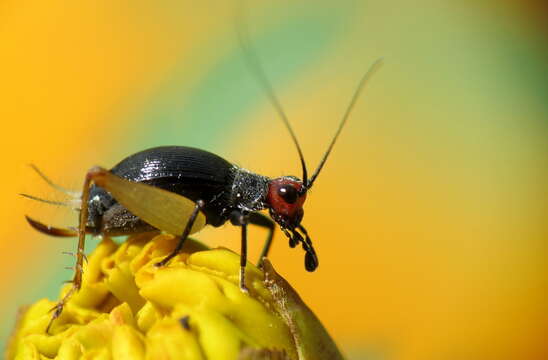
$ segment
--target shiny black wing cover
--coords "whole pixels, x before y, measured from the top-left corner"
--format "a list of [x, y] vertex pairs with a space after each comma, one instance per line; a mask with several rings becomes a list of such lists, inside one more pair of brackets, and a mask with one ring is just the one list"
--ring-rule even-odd
[[[204, 211], [208, 223], [214, 226], [219, 226], [226, 221], [230, 208], [230, 193], [233, 181], [234, 165], [215, 154], [197, 148], [178, 146], [164, 146], [145, 150], [127, 157], [111, 169], [112, 173], [126, 179], [149, 184], [181, 195], [194, 201], [203, 200], [206, 205]], [[99, 212], [104, 213], [112, 206], [120, 206], [111, 196], [102, 189], [96, 187], [91, 191], [90, 201], [98, 194], [105, 199], [104, 203], [105, 209]], [[90, 202], [90, 215], [97, 213]]]

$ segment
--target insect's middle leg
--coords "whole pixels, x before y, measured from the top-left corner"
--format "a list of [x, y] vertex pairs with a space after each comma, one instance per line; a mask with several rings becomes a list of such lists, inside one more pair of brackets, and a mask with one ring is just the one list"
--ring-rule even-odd
[[161, 261], [156, 264], [158, 267], [166, 265], [172, 258], [178, 255], [181, 250], [183, 246], [185, 241], [188, 237], [200, 210], [205, 206], [204, 200], [197, 200], [195, 207], [187, 223], [181, 236], [180, 237], [177, 245], [173, 251]]

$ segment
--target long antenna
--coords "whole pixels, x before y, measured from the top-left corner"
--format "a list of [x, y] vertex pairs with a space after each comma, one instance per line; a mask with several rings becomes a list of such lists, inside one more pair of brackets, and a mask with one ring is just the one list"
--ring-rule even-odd
[[236, 29], [240, 45], [245, 56], [245, 58], [251, 70], [257, 78], [260, 84], [264, 89], [271, 103], [284, 123], [297, 149], [302, 168], [302, 178], [303, 184], [307, 184], [308, 182], [306, 165], [302, 151], [296, 136], [283, 109], [263, 68], [260, 60], [249, 39], [247, 28], [244, 15], [244, 8], [242, 4], [236, 12]]
[[310, 189], [323, 167], [337, 139], [348, 119], [365, 85], [373, 74], [378, 70], [383, 63], [383, 58], [381, 57], [374, 62], [369, 69], [364, 75], [360, 81], [348, 106], [345, 113], [333, 138], [328, 148], [314, 173], [310, 179], [308, 183], [305, 182], [306, 189]]

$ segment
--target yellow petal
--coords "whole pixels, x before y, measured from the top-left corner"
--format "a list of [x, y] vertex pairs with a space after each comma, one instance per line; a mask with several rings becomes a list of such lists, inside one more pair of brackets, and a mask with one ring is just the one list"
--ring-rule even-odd
[[103, 348], [109, 346], [112, 338], [113, 326], [109, 320], [109, 316], [103, 313], [100, 317], [79, 328], [80, 329], [70, 336], [78, 341], [84, 349], [84, 353], [95, 348]]
[[[200, 360], [204, 359], [201, 349], [193, 333], [184, 329], [178, 321], [173, 319], [163, 319], [154, 325], [146, 335], [146, 344], [147, 350], [146, 355], [146, 359], [155, 360], [176, 360], [180, 359], [191, 360]], [[228, 357], [224, 359], [230, 359]]]
[[227, 318], [218, 313], [204, 309], [196, 309], [193, 311], [189, 312], [189, 316], [192, 321], [192, 329], [203, 336], [199, 336], [199, 342], [207, 359], [213, 360], [236, 359], [240, 350], [241, 344], [243, 342], [249, 343], [250, 341], [246, 335], [239, 329]]
[[119, 301], [128, 303], [134, 312], [137, 312], [145, 304], [145, 300], [139, 295], [139, 290], [134, 280], [134, 277], [130, 270], [129, 262], [125, 262], [120, 264], [116, 264], [114, 268], [109, 270], [106, 277], [105, 282], [106, 287]]
[[141, 269], [136, 275], [136, 282], [141, 289], [140, 294], [147, 300], [167, 309], [171, 309], [175, 304], [180, 303], [196, 305], [202, 303], [206, 303], [210, 306], [218, 307], [222, 307], [220, 289], [212, 278], [206, 274], [188, 269], [180, 264], [158, 269], [148, 267]]
[[112, 358], [115, 360], [139, 360], [144, 359], [145, 355], [144, 338], [142, 334], [132, 326], [125, 324], [121, 325], [115, 327], [112, 336], [112, 344], [111, 348], [112, 352]]
[[[301, 360], [340, 359], [340, 353], [319, 321], [302, 302], [291, 287], [275, 273], [269, 262], [265, 264], [266, 273], [249, 263], [246, 268], [246, 283], [250, 294], [241, 292], [239, 285], [239, 268], [240, 256], [227, 249], [204, 250], [204, 245], [189, 239], [181, 254], [172, 259], [167, 266], [157, 268], [154, 264], [169, 254], [176, 244], [176, 238], [169, 235], [155, 235], [150, 233], [132, 237], [119, 246], [106, 237], [91, 255], [85, 269], [82, 289], [66, 304], [61, 316], [54, 321], [49, 335], [44, 331], [51, 318], [50, 310], [56, 303], [44, 299], [29, 307], [21, 316], [8, 348], [7, 359], [181, 359], [260, 359]], [[68, 284], [60, 292], [61, 297], [71, 288]]]
[[57, 353], [62, 341], [62, 336], [48, 336], [45, 334], [31, 334], [25, 337], [26, 342], [33, 344], [39, 353], [48, 357], [54, 357]]
[[96, 348], [89, 351], [88, 351], [82, 355], [81, 360], [111, 360], [111, 355], [108, 349], [109, 348]]
[[146, 333], [161, 317], [160, 313], [157, 310], [150, 302], [146, 302], [145, 304], [139, 311], [136, 315], [136, 319], [138, 328], [141, 332]]
[[40, 354], [37, 349], [35, 345], [31, 342], [24, 340], [19, 344], [15, 358], [17, 360], [40, 360]]
[[132, 310], [127, 303], [122, 303], [122, 304], [113, 309], [110, 313], [110, 320], [113, 325], [125, 325], [125, 324], [133, 326], [136, 324], [134, 319]]
[[58, 354], [56, 360], [79, 360], [82, 355], [82, 348], [78, 341], [74, 338], [70, 338], [64, 340], [59, 349]]

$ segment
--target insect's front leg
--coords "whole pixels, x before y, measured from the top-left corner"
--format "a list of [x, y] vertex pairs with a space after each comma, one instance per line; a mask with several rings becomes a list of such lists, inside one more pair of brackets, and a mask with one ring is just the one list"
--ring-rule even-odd
[[248, 293], [249, 291], [245, 284], [245, 269], [247, 261], [247, 225], [249, 222], [249, 218], [248, 213], [238, 210], [234, 210], [230, 215], [230, 220], [233, 225], [237, 226], [241, 226], [242, 230], [241, 237], [241, 245], [240, 268], [239, 282], [240, 290], [245, 293]]

